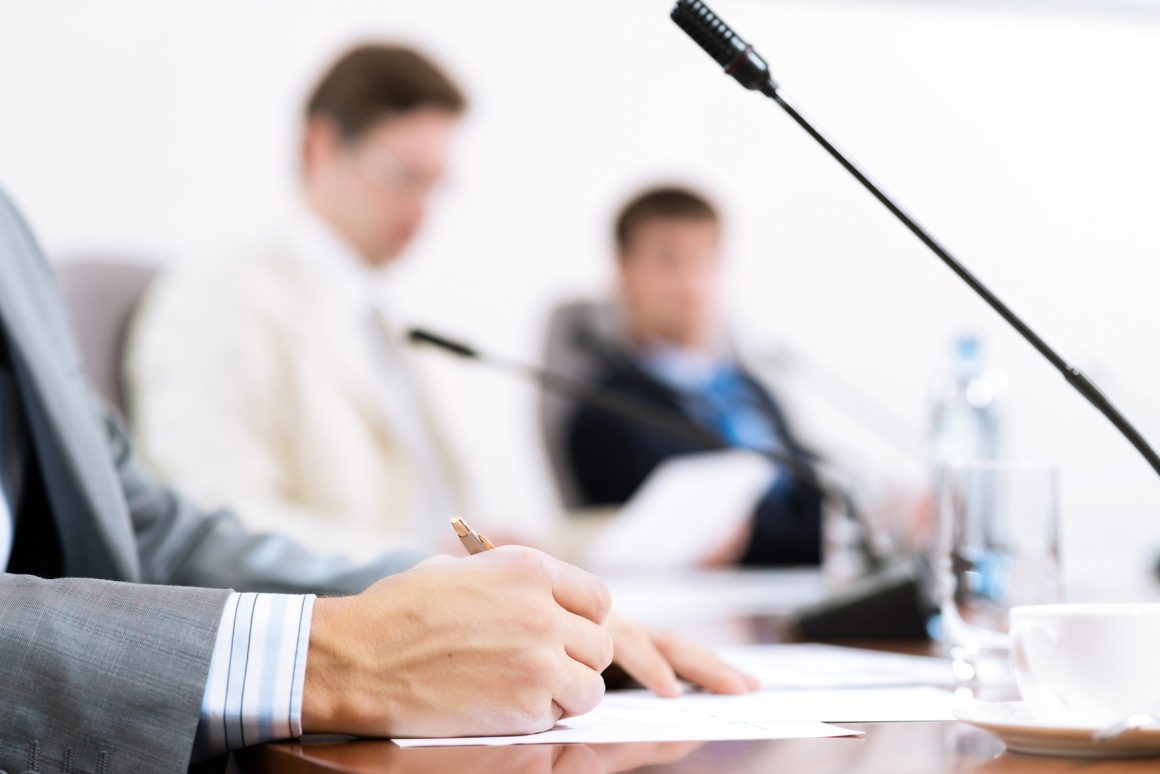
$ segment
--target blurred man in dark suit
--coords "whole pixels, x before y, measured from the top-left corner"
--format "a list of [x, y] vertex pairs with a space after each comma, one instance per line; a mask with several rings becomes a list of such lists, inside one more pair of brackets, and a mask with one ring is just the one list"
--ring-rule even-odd
[[[666, 187], [643, 192], [624, 207], [615, 224], [621, 306], [618, 335], [591, 343], [601, 362], [600, 386], [668, 410], [688, 424], [711, 432], [726, 446], [779, 452], [794, 457], [806, 471], [814, 460], [793, 434], [777, 398], [737, 361], [722, 330], [719, 305], [721, 222], [717, 209], [704, 197], [686, 189]], [[566, 423], [566, 455], [587, 506], [625, 503], [660, 463], [671, 456], [706, 451], [694, 444], [592, 408], [578, 407]], [[821, 496], [782, 469], [752, 515], [747, 534], [739, 536], [730, 555], [716, 558], [754, 565], [817, 564], [821, 559]]]

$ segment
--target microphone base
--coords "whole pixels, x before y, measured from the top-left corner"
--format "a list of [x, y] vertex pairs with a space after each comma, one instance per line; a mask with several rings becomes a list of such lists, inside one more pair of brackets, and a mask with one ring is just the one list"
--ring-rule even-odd
[[928, 640], [927, 621], [932, 612], [927, 591], [925, 565], [917, 558], [897, 561], [854, 581], [822, 601], [800, 608], [790, 616], [788, 621], [805, 640]]

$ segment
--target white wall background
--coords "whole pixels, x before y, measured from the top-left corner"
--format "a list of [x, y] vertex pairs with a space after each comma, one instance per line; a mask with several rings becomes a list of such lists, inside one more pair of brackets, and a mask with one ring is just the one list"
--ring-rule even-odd
[[[520, 359], [537, 359], [542, 319], [555, 301], [609, 284], [607, 222], [621, 198], [644, 181], [677, 178], [703, 184], [725, 201], [732, 220], [730, 313], [751, 334], [781, 338], [856, 381], [915, 425], [923, 422], [927, 386], [959, 328], [979, 329], [1010, 376], [1011, 453], [1062, 463], [1066, 561], [1075, 574], [1144, 567], [1160, 544], [1160, 481], [1102, 419], [773, 105], [731, 83], [667, 20], [668, 0], [429, 0], [208, 2], [0, 0], [0, 184], [19, 200], [54, 260], [89, 252], [123, 251], [168, 261], [197, 260], [266, 228], [293, 194], [297, 110], [316, 72], [347, 43], [381, 37], [417, 43], [444, 61], [467, 86], [475, 104], [459, 145], [453, 185], [399, 278], [400, 304], [410, 316]], [[766, 56], [784, 87], [1051, 343], [1099, 380], [1156, 442], [1160, 442], [1160, 217], [1160, 4], [1148, 2], [859, 2], [836, 0], [716, 0], [717, 9]], [[532, 390], [455, 362], [432, 363], [440, 397], [472, 469], [484, 510], [493, 518], [536, 520], [555, 508], [536, 440]]]

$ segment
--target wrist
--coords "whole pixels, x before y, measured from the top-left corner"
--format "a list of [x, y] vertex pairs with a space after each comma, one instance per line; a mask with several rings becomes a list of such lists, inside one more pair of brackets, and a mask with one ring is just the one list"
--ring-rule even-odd
[[341, 732], [343, 699], [342, 670], [344, 659], [341, 649], [341, 619], [344, 600], [340, 598], [324, 599], [319, 597], [314, 604], [307, 653], [302, 705], [302, 727], [304, 733], [332, 733]]

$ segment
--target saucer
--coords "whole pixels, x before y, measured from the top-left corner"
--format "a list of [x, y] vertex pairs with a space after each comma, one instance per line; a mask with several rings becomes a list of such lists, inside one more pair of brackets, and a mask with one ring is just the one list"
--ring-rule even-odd
[[952, 712], [957, 719], [985, 730], [1003, 742], [1010, 751], [1031, 755], [1080, 758], [1109, 758], [1160, 757], [1160, 728], [1129, 730], [1110, 742], [1095, 742], [1091, 736], [1097, 729], [1090, 726], [1054, 724], [1036, 719], [1024, 702], [983, 703], [957, 708]]

